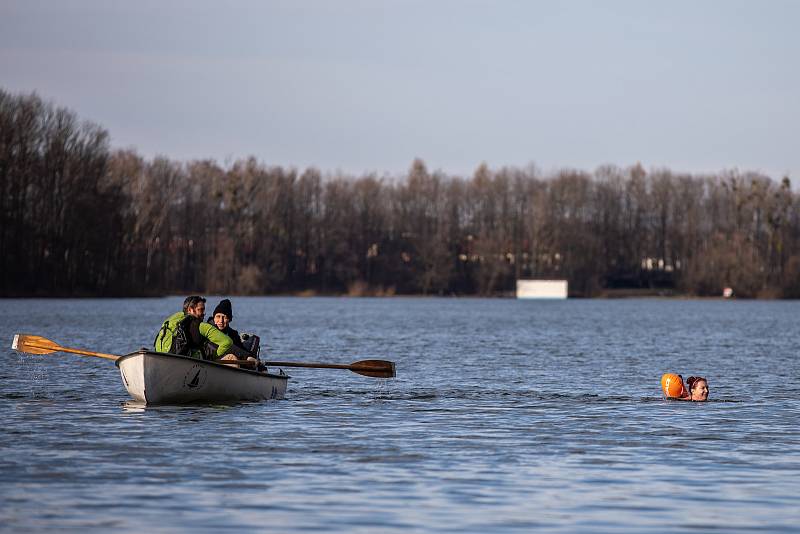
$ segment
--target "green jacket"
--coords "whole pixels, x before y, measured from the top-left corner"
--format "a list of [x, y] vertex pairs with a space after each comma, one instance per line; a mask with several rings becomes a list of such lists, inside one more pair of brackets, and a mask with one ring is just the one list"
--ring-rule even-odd
[[[174, 333], [180, 322], [188, 316], [182, 311], [174, 314], [165, 321], [155, 339], [154, 344], [155, 350], [159, 352], [171, 352]], [[231, 338], [219, 330], [214, 325], [204, 322], [199, 322], [199, 335], [205, 340], [217, 346], [216, 354], [218, 358], [228, 354], [233, 344]], [[194, 347], [189, 355], [198, 358], [202, 358], [202, 350]]]

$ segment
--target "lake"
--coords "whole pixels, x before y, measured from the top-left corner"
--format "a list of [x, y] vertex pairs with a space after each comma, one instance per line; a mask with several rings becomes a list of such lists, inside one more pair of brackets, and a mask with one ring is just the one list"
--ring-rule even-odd
[[[229, 405], [143, 407], [130, 401], [113, 362], [66, 354], [27, 357], [9, 349], [14, 332], [42, 335], [68, 347], [120, 354], [151, 345], [157, 328], [183, 301], [174, 299], [62, 299], [2, 300], [8, 316], [0, 330], [0, 412], [0, 525], [9, 530], [67, 529], [105, 531], [217, 530], [380, 532], [692, 532], [797, 532], [800, 521], [800, 301], [642, 300], [519, 301], [510, 299], [344, 298], [233, 298], [234, 328], [262, 336], [262, 358], [347, 363], [371, 357], [396, 361], [397, 379], [373, 379], [342, 370], [284, 369], [292, 377], [285, 400]], [[664, 401], [658, 380], [665, 371], [708, 377], [710, 394], [708, 403]], [[211, 297], [208, 311], [220, 300]]]

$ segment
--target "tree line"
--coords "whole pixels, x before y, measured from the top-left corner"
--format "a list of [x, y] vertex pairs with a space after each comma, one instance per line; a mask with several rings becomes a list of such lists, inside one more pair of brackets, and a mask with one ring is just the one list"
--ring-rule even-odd
[[323, 174], [318, 170], [271, 166], [248, 157], [223, 166], [211, 159], [182, 162], [163, 157], [145, 158], [133, 151], [112, 149], [107, 130], [32, 94], [16, 95], [0, 89], [0, 293], [5, 296], [56, 295], [158, 295], [168, 293], [261, 294], [448, 295], [512, 295], [518, 278], [567, 278], [571, 296], [662, 291], [669, 293], [718, 296], [726, 286], [742, 297], [800, 298], [800, 196], [793, 192], [788, 176], [776, 181], [760, 173], [731, 170], [709, 175], [676, 174], [668, 169], [604, 166], [591, 173], [567, 168], [547, 175], [532, 167], [491, 169], [482, 164], [472, 176], [462, 177], [429, 170], [422, 160], [414, 160], [405, 176]]

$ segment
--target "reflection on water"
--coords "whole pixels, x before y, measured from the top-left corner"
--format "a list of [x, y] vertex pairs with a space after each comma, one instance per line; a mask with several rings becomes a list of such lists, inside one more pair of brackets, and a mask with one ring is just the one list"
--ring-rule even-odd
[[121, 404], [123, 412], [130, 413], [142, 413], [149, 407], [143, 402], [133, 400], [129, 400], [122, 403]]
[[[146, 407], [129, 399], [114, 363], [71, 355], [23, 356], [6, 349], [0, 360], [0, 408], [4, 416], [0, 444], [0, 523], [12, 530], [41, 530], [57, 527], [100, 530], [209, 529], [362, 531], [505, 531], [622, 532], [794, 530], [797, 522], [800, 465], [798, 327], [800, 303], [644, 300], [543, 302], [467, 299], [291, 299], [237, 298], [237, 328], [261, 333], [270, 359], [342, 363], [371, 358], [395, 360], [399, 376], [392, 380], [371, 379], [342, 370], [293, 369], [285, 400], [242, 404]], [[150, 343], [154, 329], [182, 300], [176, 299], [6, 301], [19, 311], [0, 334], [9, 343], [14, 332], [36, 332], [64, 345], [122, 354]], [[663, 400], [658, 379], [667, 371], [708, 376], [711, 395], [708, 403]]]

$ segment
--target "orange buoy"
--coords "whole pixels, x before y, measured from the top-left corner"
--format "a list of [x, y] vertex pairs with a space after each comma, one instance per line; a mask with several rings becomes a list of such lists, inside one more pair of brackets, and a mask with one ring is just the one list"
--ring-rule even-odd
[[661, 376], [661, 383], [662, 389], [666, 397], [682, 397], [686, 395], [686, 390], [681, 376], [673, 373], [667, 373]]

